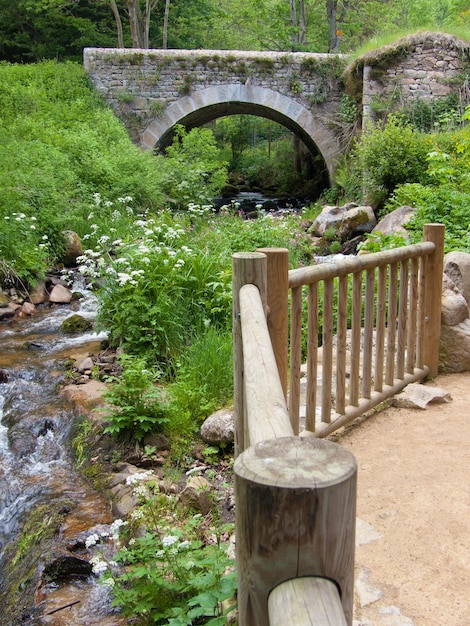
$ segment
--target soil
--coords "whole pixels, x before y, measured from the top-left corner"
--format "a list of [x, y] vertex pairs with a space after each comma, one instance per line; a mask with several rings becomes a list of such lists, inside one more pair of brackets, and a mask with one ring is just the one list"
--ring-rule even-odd
[[336, 440], [355, 454], [358, 465], [355, 626], [469, 626], [470, 620], [470, 501], [470, 373], [442, 375], [428, 384], [450, 393], [452, 400], [447, 403], [430, 403], [426, 409], [387, 408], [355, 423]]

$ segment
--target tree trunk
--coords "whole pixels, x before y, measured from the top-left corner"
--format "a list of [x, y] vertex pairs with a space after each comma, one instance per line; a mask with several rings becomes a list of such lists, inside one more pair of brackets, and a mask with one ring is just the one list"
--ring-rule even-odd
[[337, 35], [336, 22], [337, 4], [337, 0], [327, 0], [326, 4], [327, 12], [327, 16], [329, 27], [329, 40], [328, 51], [333, 52], [337, 51]]
[[128, 10], [132, 44], [132, 48], [143, 48], [143, 43], [141, 37], [141, 29], [140, 8], [138, 4], [138, 0], [127, 0], [127, 4]]
[[307, 30], [306, 17], [305, 0], [300, 0], [299, 13], [300, 11], [299, 26], [299, 43], [302, 45], [306, 45], [307, 41], [307, 36], [306, 38]]
[[167, 49], [168, 45], [168, 24], [169, 12], [170, 4], [171, 0], [165, 0], [164, 22], [163, 23], [163, 40], [162, 45], [163, 49]]
[[123, 29], [121, 17], [115, 0], [108, 0], [115, 19], [117, 32], [118, 44], [118, 48], [124, 48], [124, 44]]
[[292, 39], [294, 50], [298, 43], [298, 24], [297, 19], [296, 0], [290, 0], [290, 7], [291, 23], [293, 31]]

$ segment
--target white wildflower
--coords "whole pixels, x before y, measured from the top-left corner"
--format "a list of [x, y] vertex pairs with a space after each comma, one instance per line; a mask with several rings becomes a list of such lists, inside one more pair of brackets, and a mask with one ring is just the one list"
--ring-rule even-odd
[[99, 559], [99, 557], [97, 558], [92, 558], [91, 560], [93, 573], [97, 576], [99, 576], [105, 572], [108, 568], [108, 564], [103, 560]]
[[174, 545], [177, 541], [178, 543], [178, 537], [173, 535], [167, 535], [162, 538], [162, 543], [164, 547], [168, 547]]
[[129, 485], [133, 485], [139, 483], [139, 482], [148, 480], [154, 477], [154, 473], [150, 470], [149, 470], [142, 472], [138, 472], [134, 474], [132, 474], [126, 478], [126, 484]]
[[87, 549], [94, 545], [96, 545], [100, 540], [99, 534], [93, 533], [86, 538], [85, 542], [85, 546]]
[[136, 509], [131, 512], [131, 518], [134, 520], [140, 520], [144, 518], [144, 514], [142, 510], [140, 509]]

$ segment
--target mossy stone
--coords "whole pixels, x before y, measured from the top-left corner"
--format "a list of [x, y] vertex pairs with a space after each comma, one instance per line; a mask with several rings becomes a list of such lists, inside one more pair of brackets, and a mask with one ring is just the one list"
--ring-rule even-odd
[[61, 326], [62, 332], [68, 334], [77, 334], [85, 332], [92, 329], [93, 326], [91, 321], [77, 314], [75, 314], [64, 320]]

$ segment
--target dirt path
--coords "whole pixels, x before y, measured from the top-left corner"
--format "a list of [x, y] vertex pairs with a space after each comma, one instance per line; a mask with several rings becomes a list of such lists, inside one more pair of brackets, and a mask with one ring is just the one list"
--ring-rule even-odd
[[430, 404], [426, 410], [391, 408], [374, 415], [342, 435], [340, 442], [355, 454], [358, 464], [358, 476], [355, 626], [470, 626], [470, 378], [470, 374], [442, 375], [429, 385], [440, 387], [451, 394], [453, 401], [443, 404]]

